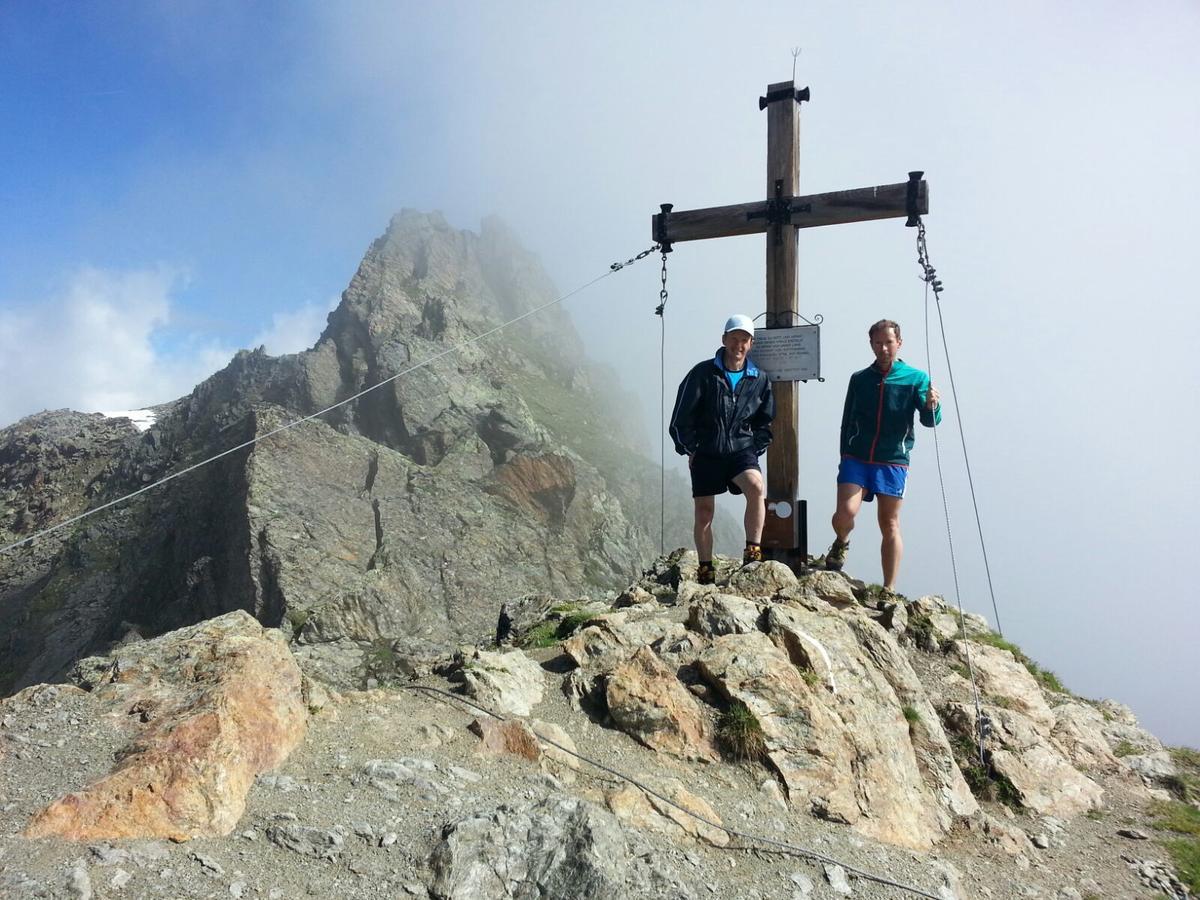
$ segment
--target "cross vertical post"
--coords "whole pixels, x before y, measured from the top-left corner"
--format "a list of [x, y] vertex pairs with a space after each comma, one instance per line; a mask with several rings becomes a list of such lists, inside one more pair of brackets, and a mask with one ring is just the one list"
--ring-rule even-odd
[[[767, 198], [778, 203], [799, 195], [799, 175], [800, 95], [794, 90], [794, 81], [770, 84], [765, 102], [768, 117]], [[791, 326], [799, 310], [797, 281], [798, 231], [784, 220], [772, 224], [766, 240], [766, 327]], [[798, 430], [799, 420], [797, 383], [780, 381], [773, 384], [776, 406], [773, 441], [767, 452], [767, 497], [793, 501], [798, 491]]]

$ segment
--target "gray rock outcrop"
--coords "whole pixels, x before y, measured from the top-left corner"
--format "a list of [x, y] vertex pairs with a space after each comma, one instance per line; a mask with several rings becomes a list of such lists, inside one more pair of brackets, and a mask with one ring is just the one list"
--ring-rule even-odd
[[623, 900], [630, 897], [670, 896], [684, 898], [695, 895], [693, 891], [645, 862], [638, 852], [640, 842], [636, 834], [625, 830], [615, 816], [585, 801], [565, 796], [558, 796], [516, 808], [502, 807], [489, 814], [480, 814], [447, 826], [430, 860], [434, 875], [430, 893], [441, 900], [475, 900], [571, 897], [583, 900]]
[[[536, 261], [501, 223], [486, 220], [479, 235], [451, 228], [439, 215], [406, 211], [373, 243], [313, 349], [280, 358], [244, 351], [185, 398], [159, 408], [155, 426], [140, 434], [128, 421], [67, 412], [39, 414], [0, 431], [0, 542], [9, 543], [252, 439], [258, 442], [67, 530], [0, 557], [0, 616], [15, 626], [0, 647], [0, 693], [61, 676], [75, 660], [124, 641], [150, 636], [238, 609], [290, 634], [304, 667], [345, 688], [404, 671], [413, 660], [492, 633], [500, 602], [539, 593], [575, 595], [625, 584], [650, 554], [657, 531], [658, 474], [639, 455], [630, 398], [622, 396], [612, 374], [585, 361], [581, 342], [561, 307], [550, 307], [513, 328], [449, 353], [450, 348], [553, 299], [557, 293]], [[686, 494], [675, 480], [668, 512], [671, 528], [681, 534], [690, 526]], [[357, 399], [295, 427], [279, 429], [365, 391]]]

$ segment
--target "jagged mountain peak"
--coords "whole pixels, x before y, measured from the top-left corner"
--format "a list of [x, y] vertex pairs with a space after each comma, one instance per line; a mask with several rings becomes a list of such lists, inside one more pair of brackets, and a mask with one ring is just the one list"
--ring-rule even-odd
[[[376, 645], [417, 653], [488, 633], [501, 602], [545, 591], [599, 590], [629, 577], [651, 553], [657, 525], [657, 474], [637, 456], [619, 394], [595, 390], [574, 329], [559, 307], [551, 307], [510, 333], [470, 339], [556, 297], [550, 278], [504, 224], [489, 219], [478, 233], [455, 230], [438, 214], [405, 210], [372, 245], [313, 349], [276, 358], [261, 349], [242, 351], [187, 396], [161, 407], [153, 428], [98, 442], [84, 482], [54, 481], [59, 507], [80, 511], [117, 498], [242, 443], [261, 440], [30, 550], [19, 551], [0, 567], [0, 613], [21, 625], [0, 653], [0, 689], [61, 676], [75, 659], [133, 634], [152, 635], [240, 608], [289, 634], [308, 663], [338, 683], [360, 683]], [[48, 487], [25, 482], [8, 492], [4, 510], [37, 506]], [[8, 512], [0, 521], [0, 538], [19, 539], [45, 523]], [[672, 531], [682, 538], [687, 526], [687, 495], [673, 483]], [[270, 438], [269, 433], [332, 406], [333, 410]]]

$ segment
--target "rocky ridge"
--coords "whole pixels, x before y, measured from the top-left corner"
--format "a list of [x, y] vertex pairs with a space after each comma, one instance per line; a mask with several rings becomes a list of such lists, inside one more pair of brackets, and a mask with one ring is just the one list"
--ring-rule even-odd
[[[533, 256], [496, 220], [487, 221], [479, 234], [454, 230], [438, 215], [405, 210], [370, 248], [313, 349], [277, 359], [260, 350], [242, 352], [188, 396], [156, 409], [157, 421], [143, 433], [127, 421], [64, 411], [35, 415], [0, 431], [0, 543], [13, 542], [248, 440], [263, 440], [74, 527], [0, 557], [0, 616], [12, 626], [0, 646], [0, 693], [62, 677], [79, 658], [240, 609], [289, 637], [304, 668], [344, 688], [357, 688], [398, 664], [491, 633], [501, 601], [518, 614], [534, 614], [545, 597], [614, 588], [629, 580], [658, 540], [658, 472], [641, 461], [627, 406], [610, 373], [586, 361], [580, 341], [561, 307], [552, 307], [506, 331], [445, 356], [445, 350], [551, 300], [558, 294]], [[670, 528], [680, 536], [689, 528], [687, 494], [677, 479], [671, 484]], [[303, 425], [266, 437], [281, 426], [369, 389], [362, 397]]]
[[[773, 562], [742, 567], [723, 560], [715, 587], [695, 583], [695, 555], [680, 550], [606, 601], [567, 601], [519, 631], [520, 647], [463, 647], [371, 691], [330, 692], [277, 660], [283, 637], [238, 612], [79, 664], [70, 686], [32, 686], [0, 704], [0, 891], [7, 896], [162, 896], [668, 897], [875, 898], [913, 895], [855, 874], [864, 869], [940, 898], [1189, 896], [1151, 836], [1150, 811], [1172, 783], [1165, 748], [1117, 703], [1084, 701], [1039, 678], [974, 615], [964, 622], [937, 597], [901, 606], [878, 603], [866, 586], [836, 573], [800, 577]], [[259, 761], [240, 820], [161, 838], [106, 820], [112, 832], [32, 839], [43, 810], [108, 779], [114, 752], [122, 762], [170, 737], [155, 715], [268, 720], [293, 707], [297, 690], [308, 713], [308, 736], [283, 760]], [[239, 679], [261, 680], [253, 668], [219, 665], [227, 681], [168, 677], [158, 660], [211, 658], [231, 643], [292, 679], [279, 704], [242, 714], [205, 698], [236, 695]], [[962, 661], [969, 657], [991, 727], [980, 767], [972, 742], [976, 711]], [[749, 834], [816, 850], [825, 862], [783, 853]], [[730, 742], [748, 731], [760, 736], [744, 760], [730, 759]], [[215, 801], [241, 792], [201, 778], [198, 789]], [[234, 767], [215, 742], [202, 758]], [[150, 824], [133, 803], [128, 821]], [[500, 713], [500, 720], [451, 695]], [[238, 741], [254, 747], [252, 730]]]

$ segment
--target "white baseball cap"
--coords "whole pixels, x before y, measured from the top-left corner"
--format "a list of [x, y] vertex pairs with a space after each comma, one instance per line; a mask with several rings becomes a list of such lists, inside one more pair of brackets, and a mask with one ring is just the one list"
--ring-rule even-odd
[[753, 336], [755, 329], [753, 320], [747, 315], [737, 314], [730, 317], [725, 324], [724, 333], [726, 334], [732, 331], [739, 330], [744, 331]]

